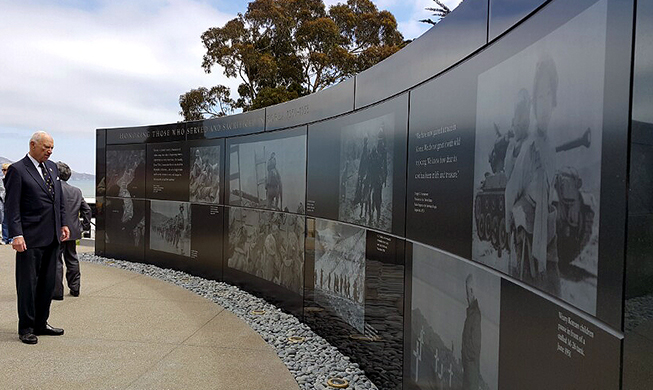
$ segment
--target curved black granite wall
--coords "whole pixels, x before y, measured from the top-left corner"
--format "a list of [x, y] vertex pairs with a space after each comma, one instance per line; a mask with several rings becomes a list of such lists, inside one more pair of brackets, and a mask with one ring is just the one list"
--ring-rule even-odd
[[[97, 131], [97, 254], [154, 264], [240, 285], [300, 317], [359, 364], [380, 389], [622, 389], [622, 372], [631, 372], [622, 355], [624, 336], [624, 287], [628, 276], [627, 298], [650, 296], [651, 213], [650, 170], [634, 170], [638, 162], [651, 160], [647, 113], [651, 111], [651, 89], [636, 89], [635, 105], [631, 88], [633, 61], [644, 84], [651, 72], [651, 47], [645, 43], [652, 14], [633, 0], [466, 0], [447, 18], [398, 53], [353, 78], [318, 93], [256, 111], [211, 120]], [[646, 383], [647, 374], [636, 373], [623, 379], [631, 389]], [[651, 345], [652, 336], [640, 330], [637, 335]], [[635, 270], [625, 275], [626, 258]], [[651, 356], [651, 348], [636, 356]]]

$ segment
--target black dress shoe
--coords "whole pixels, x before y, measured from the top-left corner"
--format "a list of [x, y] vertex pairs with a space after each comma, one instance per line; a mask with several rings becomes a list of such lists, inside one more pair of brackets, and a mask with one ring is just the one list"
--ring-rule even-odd
[[60, 328], [55, 328], [48, 324], [43, 328], [38, 330], [35, 330], [34, 334], [38, 335], [59, 336], [64, 334], [64, 329]]
[[79, 291], [77, 290], [70, 290], [70, 295], [75, 296], [73, 297], [78, 297], [79, 295]]
[[64, 299], [63, 296], [55, 296], [51, 299], [61, 301]]
[[31, 333], [26, 333], [24, 334], [20, 334], [19, 337], [20, 341], [21, 341], [26, 344], [37, 344], [38, 340], [37, 336], [35, 334]]

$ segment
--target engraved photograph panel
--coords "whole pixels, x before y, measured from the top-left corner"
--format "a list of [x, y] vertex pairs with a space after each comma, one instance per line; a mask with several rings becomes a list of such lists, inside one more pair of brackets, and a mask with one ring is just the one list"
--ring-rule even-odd
[[219, 145], [214, 146], [190, 147], [190, 165], [189, 188], [189, 201], [199, 203], [209, 203], [218, 204], [220, 201], [220, 163], [221, 149]]
[[527, 48], [478, 76], [477, 131], [474, 183], [474, 197], [472, 258], [558, 297], [592, 314], [596, 314], [598, 265], [599, 219], [605, 66], [606, 54], [606, 24], [607, 2], [600, 1]]
[[409, 364], [410, 382], [423, 390], [447, 389], [482, 390], [498, 389], [501, 278], [477, 267], [439, 251], [415, 244], [413, 250], [411, 329]]
[[106, 151], [106, 195], [112, 197], [131, 198], [136, 197], [141, 198], [145, 197], [145, 159], [146, 153], [144, 147], [135, 148], [129, 147], [110, 149]]
[[166, 201], [151, 200], [150, 205], [150, 249], [188, 257], [191, 255], [191, 212], [190, 203], [186, 202]]
[[142, 261], [144, 257], [145, 241], [145, 200], [141, 200], [129, 198], [106, 198], [105, 248], [105, 255], [109, 257], [113, 257], [135, 261]]
[[316, 219], [315, 250], [315, 288], [314, 292], [316, 302], [335, 311], [339, 316], [362, 334], [366, 333], [364, 325], [365, 283], [365, 267], [366, 233], [365, 229], [357, 227], [320, 219]]
[[304, 237], [306, 219], [302, 216], [283, 213], [231, 207], [229, 211], [227, 266], [271, 282], [281, 286], [300, 295], [303, 293]]
[[134, 247], [142, 246], [144, 237], [145, 225], [144, 201], [140, 200], [107, 198], [106, 203], [106, 234], [105, 241], [107, 245], [109, 244]]
[[306, 137], [305, 128], [301, 128], [228, 140], [229, 160], [229, 204], [241, 206], [261, 208], [303, 214], [305, 210], [306, 164]]
[[394, 113], [392, 113], [342, 128], [341, 136], [340, 161], [340, 189], [339, 220], [389, 231], [392, 227], [393, 163], [394, 158], [393, 154], [394, 128], [395, 122]]

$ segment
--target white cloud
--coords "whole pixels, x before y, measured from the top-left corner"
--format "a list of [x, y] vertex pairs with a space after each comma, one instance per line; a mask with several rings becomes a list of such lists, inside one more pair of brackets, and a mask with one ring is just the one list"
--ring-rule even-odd
[[0, 18], [0, 52], [4, 54], [0, 60], [0, 128], [44, 128], [59, 132], [90, 132], [99, 127], [125, 126], [176, 121], [180, 119], [178, 115], [178, 96], [191, 88], [226, 82], [218, 68], [209, 76], [200, 68], [203, 52], [199, 35], [209, 27], [222, 25], [233, 16], [225, 14], [206, 4], [194, 0], [148, 1], [134, 2], [122, 0], [112, 1], [106, 0], [89, 10], [30, 2], [5, 1], [1, 3], [2, 11]]

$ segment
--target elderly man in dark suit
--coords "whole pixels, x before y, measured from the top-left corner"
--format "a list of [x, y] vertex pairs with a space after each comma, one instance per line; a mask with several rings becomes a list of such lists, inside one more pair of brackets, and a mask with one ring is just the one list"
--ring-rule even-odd
[[54, 295], [54, 299], [59, 300], [63, 300], [63, 262], [65, 262], [66, 268], [66, 280], [72, 296], [79, 296], [81, 274], [76, 249], [76, 240], [82, 239], [82, 231], [90, 230], [91, 216], [91, 209], [84, 199], [80, 189], [71, 185], [67, 181], [71, 176], [72, 172], [69, 166], [60, 161], [55, 164], [57, 164], [65, 206], [67, 221], [67, 225], [70, 231], [70, 236], [68, 240], [64, 241], [60, 244], [59, 251], [57, 258], [56, 277]]
[[54, 142], [51, 136], [44, 132], [35, 132], [29, 142], [29, 152], [26, 157], [10, 166], [6, 178], [6, 201], [9, 223], [9, 235], [13, 238], [12, 246], [16, 251], [16, 279], [18, 306], [18, 327], [19, 339], [25, 344], [36, 344], [38, 340], [37, 335], [62, 335], [64, 330], [50, 326], [47, 321], [49, 316], [55, 281], [57, 251], [60, 242], [69, 238], [69, 229], [65, 224], [66, 218], [64, 201], [56, 164], [48, 160], [54, 148]]

